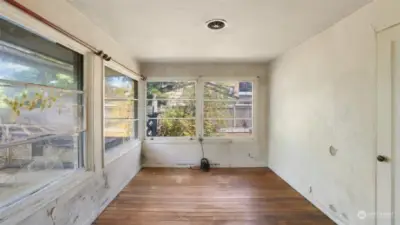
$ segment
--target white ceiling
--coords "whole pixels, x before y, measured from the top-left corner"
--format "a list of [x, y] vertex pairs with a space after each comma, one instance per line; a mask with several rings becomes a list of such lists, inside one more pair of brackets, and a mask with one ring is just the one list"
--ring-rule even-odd
[[[119, 42], [136, 58], [143, 61], [266, 61], [286, 51], [325, 29], [342, 18], [348, 15], [372, 0], [102, 0], [68, 0], [74, 6]], [[223, 18], [229, 23], [224, 30], [214, 31], [207, 29], [205, 25], [206, 21], [215, 18]]]

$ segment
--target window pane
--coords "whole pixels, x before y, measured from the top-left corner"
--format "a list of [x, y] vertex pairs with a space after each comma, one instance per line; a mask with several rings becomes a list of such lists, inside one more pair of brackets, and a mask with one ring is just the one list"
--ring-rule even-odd
[[238, 90], [239, 82], [215, 82], [209, 81], [211, 82], [205, 82], [204, 91], [204, 99], [210, 99], [229, 100], [239, 100], [239, 95]]
[[8, 201], [7, 198], [13, 195], [33, 187], [39, 187], [44, 184], [49, 182], [53, 179], [75, 169], [78, 165], [78, 161], [77, 157], [79, 149], [79, 143], [80, 139], [78, 135], [72, 136], [63, 136], [45, 139], [27, 144], [18, 145], [7, 148], [0, 149], [0, 201], [3, 205]]
[[239, 82], [239, 92], [252, 92], [252, 83], [250, 82]]
[[196, 113], [195, 88], [195, 81], [189, 81], [187, 82], [179, 81], [173, 82], [148, 82], [147, 87], [147, 106], [146, 113], [148, 117], [147, 124], [147, 136], [154, 137], [160, 136], [169, 137], [175, 137], [196, 136], [195, 120]]
[[147, 85], [147, 99], [194, 99], [195, 97], [195, 82], [191, 81], [185, 82], [175, 81], [177, 82], [148, 82]]
[[252, 120], [244, 119], [230, 120], [232, 119], [206, 119], [204, 122], [204, 136], [209, 137], [247, 137], [251, 135], [252, 131]]
[[1, 130], [2, 135], [0, 143], [10, 143], [36, 137], [45, 135], [64, 134], [69, 134], [82, 131], [85, 129], [83, 120], [84, 106], [82, 103], [83, 93], [62, 91], [64, 90], [41, 87], [31, 87], [5, 81], [0, 83], [0, 120], [2, 125]]
[[105, 149], [106, 151], [131, 140], [137, 139], [138, 137], [137, 129], [138, 125], [138, 120], [116, 119], [106, 119], [105, 122], [105, 130], [107, 130], [107, 135], [105, 138]]
[[207, 101], [207, 99], [204, 103], [204, 117], [207, 118], [244, 118], [251, 119], [252, 117], [252, 103], [246, 103], [238, 101]]
[[147, 131], [146, 129], [147, 136], [152, 137], [186, 137], [184, 136], [194, 137], [196, 134], [195, 118], [191, 119], [148, 119], [147, 122]]
[[137, 99], [137, 81], [133, 80], [133, 79], [110, 68], [106, 67], [105, 70], [105, 94], [107, 99], [117, 99], [126, 100]]
[[105, 99], [105, 111], [104, 111], [106, 120], [107, 119], [138, 119], [137, 107], [138, 101], [136, 100], [130, 100], [122, 99], [118, 100], [114, 99]]
[[85, 112], [83, 86], [83, 56], [56, 43], [49, 41], [18, 26], [0, 18], [0, 172], [0, 207], [12, 201], [13, 197], [39, 189], [49, 182], [82, 165], [83, 145]]
[[209, 137], [216, 136], [226, 137], [227, 136], [232, 137], [239, 136], [249, 136], [252, 134], [253, 114], [253, 94], [252, 96], [253, 87], [252, 82], [235, 81], [233, 82], [206, 82], [205, 87], [203, 111], [204, 113], [204, 130], [203, 128], [204, 135]]
[[58, 44], [50, 42], [22, 28], [0, 18], [0, 28], [1, 32], [0, 41], [0, 79], [18, 81], [46, 85], [75, 90], [82, 89], [83, 85], [81, 77], [82, 56]]
[[105, 69], [105, 87], [104, 114], [105, 120], [104, 131], [105, 138], [104, 136], [105, 151], [108, 151], [124, 143], [138, 138], [137, 134], [138, 124], [137, 120], [138, 118], [138, 88], [137, 84], [138, 82], [127, 76], [107, 67]]

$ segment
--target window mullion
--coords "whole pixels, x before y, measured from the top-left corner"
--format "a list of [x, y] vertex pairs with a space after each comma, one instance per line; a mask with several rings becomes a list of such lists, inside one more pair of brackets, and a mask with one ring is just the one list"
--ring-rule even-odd
[[203, 112], [204, 90], [204, 83], [203, 81], [199, 79], [197, 82], [196, 87], [196, 130], [196, 136], [199, 137], [203, 137], [204, 133], [203, 135]]
[[103, 153], [104, 144], [103, 143], [103, 123], [104, 125], [103, 116], [103, 108], [104, 102], [103, 98], [104, 92], [103, 71], [103, 60], [99, 57], [91, 53], [87, 55], [87, 80], [90, 82], [86, 82], [88, 93], [87, 106], [88, 104], [87, 115], [87, 153], [86, 151], [87, 157], [86, 161], [87, 165], [87, 169], [93, 171], [100, 172], [104, 166]]
[[143, 141], [145, 140], [147, 135], [146, 136], [147, 127], [146, 122], [147, 124], [147, 103], [148, 105], [147, 98], [147, 81], [140, 80], [138, 81], [139, 91], [138, 95], [139, 101], [139, 127], [139, 139]]

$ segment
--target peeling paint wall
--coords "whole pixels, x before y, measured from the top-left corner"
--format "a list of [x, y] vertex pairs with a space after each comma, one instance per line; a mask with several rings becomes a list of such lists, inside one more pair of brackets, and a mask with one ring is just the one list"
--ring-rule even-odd
[[[100, 173], [79, 171], [62, 180], [56, 182], [7, 208], [0, 216], [0, 224], [6, 225], [90, 225], [102, 211], [118, 194], [135, 175], [137, 174], [141, 167], [141, 145], [138, 145], [114, 161], [108, 164], [104, 170]], [[127, 54], [121, 46], [66, 1], [62, 0], [18, 0], [18, 2], [52, 22], [85, 41], [98, 48], [103, 50], [117, 60], [132, 69], [138, 71], [138, 66], [131, 54]], [[0, 1], [0, 8], [3, 10], [10, 6], [3, 1]], [[15, 18], [26, 17], [22, 12], [21, 14], [16, 13]], [[32, 24], [39, 23], [39, 27], [45, 25], [33, 20]], [[39, 33], [46, 38], [46, 33]], [[29, 30], [30, 23], [26, 25]], [[101, 72], [97, 75], [102, 76]]]
[[[140, 169], [140, 146], [130, 151], [118, 159], [107, 165], [103, 174], [94, 174], [77, 186], [58, 197], [36, 212], [22, 221], [17, 223], [11, 222], [7, 224], [30, 225], [74, 225], [90, 225], [104, 209], [118, 194], [137, 173]], [[19, 218], [18, 212], [12, 217]]]

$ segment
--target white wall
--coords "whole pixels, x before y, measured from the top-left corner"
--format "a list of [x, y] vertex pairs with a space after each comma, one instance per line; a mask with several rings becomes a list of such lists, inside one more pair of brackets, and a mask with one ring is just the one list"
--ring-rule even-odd
[[[200, 76], [205, 77], [237, 77], [240, 79], [247, 77], [255, 77], [259, 76], [258, 83], [258, 91], [257, 96], [266, 96], [266, 79], [267, 69], [265, 65], [261, 64], [238, 63], [146, 63], [141, 65], [141, 72], [150, 79], [153, 77], [172, 77], [177, 78], [181, 77], [186, 78], [191, 77], [196, 79]], [[205, 142], [204, 149], [206, 157], [213, 163], [219, 164], [220, 167], [258, 167], [266, 165], [266, 138], [258, 138], [257, 140], [251, 141], [237, 141], [229, 142], [225, 141], [219, 142]], [[184, 141], [162, 142], [147, 140], [144, 145], [145, 166], [176, 167], [185, 167], [185, 165], [199, 165], [202, 156], [201, 151], [201, 147], [197, 141]], [[255, 118], [256, 129], [258, 134], [265, 134], [266, 123], [266, 119], [262, 117], [260, 118]], [[257, 105], [258, 112], [255, 114], [262, 115], [266, 114], [266, 105], [265, 98], [262, 99], [258, 98]]]
[[[59, 181], [32, 195], [21, 201], [16, 203], [0, 213], [0, 223], [6, 225], [29, 225], [33, 224], [48, 225], [63, 225], [67, 224], [90, 225], [99, 214], [115, 197], [121, 190], [137, 173], [141, 167], [140, 157], [141, 151], [141, 145], [135, 147], [114, 161], [108, 164], [105, 169], [97, 173], [91, 172], [79, 171], [64, 180]], [[73, 7], [63, 0], [18, 0], [25, 6], [94, 46], [104, 51], [118, 61], [124, 64], [130, 68], [137, 71], [138, 67], [137, 63], [129, 55], [124, 52], [122, 47], [118, 44], [110, 37], [93, 24]], [[15, 12], [12, 17], [28, 23], [24, 25], [28, 28], [31, 23], [35, 23], [35, 30], [46, 30], [50, 36], [54, 37], [54, 32], [44, 28], [45, 26], [33, 20], [27, 22], [26, 16], [20, 12]], [[6, 12], [15, 11], [6, 2], [0, 2], [0, 12]], [[99, 72], [97, 76], [103, 76]], [[45, 32], [40, 34], [46, 36]]]
[[[270, 98], [269, 111], [269, 121], [268, 164], [270, 168], [334, 219], [340, 220], [344, 224], [359, 225], [370, 225], [375, 224], [372, 215], [375, 211], [376, 127], [376, 98], [377, 94], [376, 71], [376, 32], [399, 22], [400, 1], [382, 0], [369, 4], [325, 31], [286, 53], [270, 64], [269, 89]], [[357, 216], [359, 209], [367, 212], [369, 216], [364, 220], [360, 220]], [[331, 156], [329, 150], [331, 145], [338, 149], [336, 156]]]

